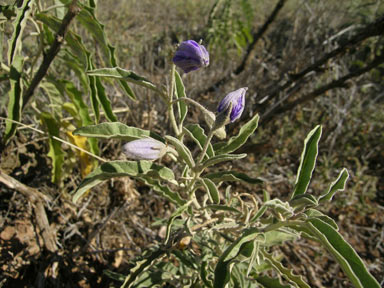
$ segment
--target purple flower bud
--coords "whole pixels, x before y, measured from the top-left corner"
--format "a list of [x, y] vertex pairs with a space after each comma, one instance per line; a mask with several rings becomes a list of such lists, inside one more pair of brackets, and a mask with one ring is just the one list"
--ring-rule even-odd
[[218, 109], [219, 113], [227, 109], [230, 105], [231, 102], [232, 104], [232, 110], [230, 114], [230, 121], [231, 123], [238, 119], [241, 115], [244, 109], [245, 103], [245, 94], [248, 89], [247, 87], [243, 87], [228, 94], [223, 98], [219, 104]]
[[174, 64], [180, 68], [186, 73], [196, 70], [202, 67], [207, 67], [209, 64], [209, 54], [204, 46], [199, 44], [193, 40], [188, 40], [181, 43], [178, 48], [173, 58]]
[[123, 147], [123, 151], [128, 158], [136, 160], [155, 160], [162, 157], [166, 151], [166, 145], [161, 142], [151, 138], [144, 138], [136, 140], [126, 143]]

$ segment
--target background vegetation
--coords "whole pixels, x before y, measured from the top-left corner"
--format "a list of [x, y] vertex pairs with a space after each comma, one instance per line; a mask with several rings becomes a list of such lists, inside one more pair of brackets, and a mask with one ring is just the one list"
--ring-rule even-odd
[[[324, 209], [339, 225], [343, 235], [359, 253], [376, 279], [383, 284], [384, 266], [384, 176], [384, 129], [383, 1], [331, 1], [301, 1], [297, 0], [275, 1], [234, 0], [230, 1], [117, 0], [98, 2], [94, 15], [105, 27], [87, 27], [86, 16], [79, 14], [71, 23], [70, 30], [78, 34], [91, 55], [84, 66], [109, 67], [108, 44], [115, 46], [115, 57], [118, 65], [160, 83], [167, 77], [174, 45], [186, 39], [203, 40], [210, 53], [210, 67], [197, 74], [183, 75], [188, 97], [204, 102], [213, 111], [219, 99], [230, 91], [247, 85], [246, 109], [240, 121], [246, 122], [256, 112], [261, 115], [259, 127], [250, 144], [242, 149], [251, 156], [233, 165], [251, 175], [265, 178], [265, 184], [256, 189], [246, 185], [240, 188], [261, 198], [263, 188], [273, 196], [285, 200], [292, 189], [305, 135], [317, 124], [324, 125], [316, 173], [310, 189], [323, 192], [342, 168], [346, 166], [351, 176], [346, 190]], [[164, 226], [155, 224], [157, 220], [169, 216], [173, 211], [172, 205], [141, 184], [128, 178], [108, 182], [91, 190], [81, 203], [74, 205], [69, 195], [95, 164], [94, 160], [64, 144], [59, 147], [49, 136], [56, 136], [108, 159], [123, 159], [120, 141], [101, 141], [98, 145], [73, 136], [71, 130], [96, 121], [91, 101], [92, 92], [82, 74], [71, 67], [73, 50], [67, 39], [23, 111], [20, 121], [30, 127], [45, 130], [48, 134], [42, 135], [24, 126], [17, 126], [15, 137], [1, 147], [1, 175], [11, 176], [13, 180], [1, 180], [0, 223], [1, 283], [6, 287], [111, 287], [119, 285], [110, 272], [127, 274], [133, 258], [141, 254], [148, 245], [160, 241], [164, 234]], [[171, 128], [162, 126], [166, 109], [148, 90], [132, 87], [137, 100], [133, 100], [116, 82], [102, 81], [114, 112], [108, 115], [108, 110], [101, 109], [100, 122], [115, 116], [123, 123], [161, 133]], [[54, 39], [55, 26], [41, 15], [49, 15], [62, 19], [66, 10], [61, 1], [46, 1], [35, 2], [33, 12], [35, 21], [27, 21], [23, 32], [21, 54], [25, 57], [23, 81], [29, 85]], [[329, 256], [322, 254], [316, 245], [300, 239], [298, 244], [286, 244], [280, 249], [287, 256], [282, 262], [304, 276], [313, 287], [345, 287], [349, 285], [339, 267]], [[0, 93], [7, 96], [11, 88], [7, 68], [7, 42], [12, 36], [15, 13], [10, 2], [0, 1], [1, 8], [2, 66], [0, 77]], [[43, 202], [35, 202], [28, 193], [11, 186], [12, 181], [42, 194]], [[41, 231], [38, 216], [43, 208], [52, 236]], [[0, 101], [1, 116], [6, 118], [9, 97], [1, 96]], [[189, 115], [198, 121], [199, 114], [192, 110]], [[44, 42], [37, 32], [44, 33], [44, 39], [52, 38], [51, 42]], [[227, 133], [233, 135], [239, 127], [234, 125]], [[1, 121], [1, 130], [5, 131], [5, 121]], [[51, 247], [43, 245], [51, 238]], [[88, 117], [80, 114], [87, 109]], [[106, 36], [98, 34], [103, 29]]]

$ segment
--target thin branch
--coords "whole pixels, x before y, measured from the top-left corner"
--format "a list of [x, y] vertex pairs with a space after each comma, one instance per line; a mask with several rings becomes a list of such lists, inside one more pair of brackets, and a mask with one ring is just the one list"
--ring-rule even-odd
[[274, 9], [262, 26], [259, 29], [256, 33], [253, 33], [253, 41], [249, 45], [244, 56], [242, 61], [234, 71], [228, 74], [200, 93], [198, 94], [204, 94], [215, 91], [219, 86], [221, 86], [233, 77], [238, 75], [244, 71], [248, 68], [253, 58], [254, 58], [256, 45], [265, 33], [270, 25], [275, 19], [279, 12], [283, 7], [287, 0], [279, 0]]
[[288, 80], [284, 84], [280, 85], [272, 84], [272, 90], [266, 93], [261, 93], [260, 98], [265, 97], [261, 94], [268, 96], [268, 100], [275, 98], [279, 93], [283, 91], [310, 73], [316, 71], [322, 71], [321, 67], [331, 59], [343, 53], [348, 49], [357, 45], [366, 39], [372, 37], [384, 34], [384, 16], [377, 19], [363, 28], [354, 36], [349, 40], [343, 43], [337, 48], [324, 55], [319, 59], [312, 64], [295, 74], [290, 74]]
[[81, 10], [79, 6], [77, 6], [77, 0], [73, 0], [68, 9], [68, 11], [63, 20], [56, 35], [55, 34], [55, 39], [47, 53], [45, 54], [42, 62], [39, 68], [26, 91], [23, 96], [23, 110], [33, 95], [35, 90], [38, 86], [41, 81], [47, 73], [48, 69], [55, 57], [58, 53], [64, 40], [65, 36], [70, 24], [76, 15], [80, 13]]
[[314, 99], [319, 96], [332, 89], [346, 87], [347, 85], [347, 81], [355, 77], [357, 77], [367, 72], [383, 63], [384, 63], [384, 54], [376, 57], [376, 58], [363, 68], [357, 69], [340, 78], [322, 86], [319, 88], [314, 90], [308, 94], [301, 97], [289, 103], [282, 105], [277, 106], [276, 108], [269, 111], [265, 114], [261, 116], [261, 121], [264, 123], [269, 121], [275, 116], [290, 110], [299, 105]]

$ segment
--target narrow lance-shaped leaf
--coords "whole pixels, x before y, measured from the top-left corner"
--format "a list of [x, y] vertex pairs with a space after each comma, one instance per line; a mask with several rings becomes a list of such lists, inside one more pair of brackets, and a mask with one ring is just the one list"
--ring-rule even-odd
[[[180, 75], [175, 69], [175, 82], [176, 88], [175, 92], [177, 100], [178, 99], [184, 98], [186, 97], [185, 88]], [[179, 117], [181, 128], [188, 111], [188, 108], [186, 104], [183, 100], [181, 100], [177, 102]]]
[[104, 112], [105, 112], [105, 116], [108, 120], [112, 122], [117, 121], [117, 118], [113, 111], [111, 103], [105, 92], [104, 86], [103, 85], [99, 77], [95, 77], [95, 81], [98, 100], [102, 107]]
[[130, 176], [133, 177], [143, 177], [150, 172], [152, 177], [157, 177], [164, 180], [174, 180], [174, 175], [171, 169], [158, 165], [150, 161], [113, 161], [104, 163], [98, 167], [84, 178], [84, 179], [77, 188], [73, 197], [73, 201], [75, 202], [89, 189], [106, 180], [116, 177]]
[[257, 129], [258, 125], [259, 116], [257, 113], [252, 119], [242, 126], [239, 132], [236, 136], [230, 138], [228, 142], [217, 150], [217, 154], [221, 154], [230, 153], [236, 150], [241, 147], [254, 132]]
[[162, 142], [166, 142], [163, 138], [157, 134], [148, 130], [144, 130], [139, 128], [128, 126], [120, 122], [107, 122], [78, 128], [72, 133], [75, 135], [79, 135], [89, 137], [107, 139], [115, 138], [116, 139], [123, 139], [129, 141], [149, 137], [156, 139]]
[[164, 241], [165, 244], [167, 244], [170, 238], [171, 231], [172, 225], [175, 219], [176, 218], [181, 215], [182, 215], [183, 212], [187, 210], [190, 204], [190, 202], [187, 202], [187, 203], [177, 208], [176, 211], [174, 211], [169, 219], [167, 224], [166, 235]]
[[240, 181], [251, 184], [258, 184], [263, 183], [263, 180], [259, 178], [253, 178], [243, 173], [235, 171], [219, 171], [221, 172], [216, 172], [203, 175], [206, 179], [207, 178], [211, 179], [214, 183], [229, 181]]
[[202, 163], [202, 167], [207, 168], [207, 167], [215, 165], [222, 162], [237, 160], [244, 158], [248, 155], [244, 153], [242, 154], [223, 154], [214, 156], [209, 159], [208, 159]]
[[18, 11], [15, 21], [13, 23], [13, 32], [11, 37], [8, 42], [8, 64], [10, 67], [14, 60], [15, 55], [19, 55], [21, 51], [22, 45], [22, 35], [27, 22], [29, 16], [32, 10], [31, 8], [34, 2], [33, 0], [26, 0]]
[[214, 182], [207, 178], [203, 178], [202, 177], [201, 182], [203, 185], [209, 196], [209, 197], [213, 204], [218, 204], [220, 203], [220, 199], [219, 192]]
[[[207, 137], [204, 132], [203, 128], [200, 125], [196, 124], [190, 124], [185, 127], [183, 127], [184, 134], [185, 133], [197, 144], [200, 149], [201, 150], [202, 150], [205, 144]], [[209, 143], [207, 151], [205, 156], [209, 158], [214, 156], [215, 155], [211, 143]]]
[[343, 270], [356, 288], [362, 288], [369, 287], [372, 288], [380, 288], [380, 284], [376, 280], [368, 271], [362, 260], [356, 252], [333, 227], [319, 219], [313, 219], [308, 220], [307, 226], [310, 230], [321, 242], [335, 258], [338, 262]]
[[[95, 119], [95, 123], [98, 123], [100, 119], [99, 100], [97, 95], [96, 78], [97, 77], [88, 74], [88, 80], [90, 89], [90, 94], [91, 104], [94, 114]], [[93, 63], [91, 56], [92, 55], [88, 52], [86, 53], [87, 57], [87, 61], [88, 65], [86, 69], [91, 70], [94, 68]]]
[[318, 125], [310, 132], [304, 142], [304, 148], [301, 157], [300, 165], [298, 169], [297, 175], [294, 192], [291, 197], [291, 199], [298, 195], [306, 193], [307, 188], [310, 182], [314, 168], [315, 168], [316, 160], [318, 153], [318, 143], [320, 139], [322, 131], [322, 126]]
[[[8, 105], [8, 118], [16, 121], [20, 121], [21, 117], [22, 107], [23, 101], [22, 94], [23, 88], [21, 78], [21, 72], [23, 64], [23, 57], [16, 55], [12, 64], [10, 68], [10, 87]], [[4, 144], [15, 134], [16, 130], [17, 124], [10, 121], [6, 121], [6, 126], [4, 134]]]
[[327, 192], [322, 195], [319, 199], [319, 202], [327, 201], [331, 201], [334, 195], [337, 191], [343, 191], [345, 188], [346, 183], [349, 177], [349, 174], [346, 168], [343, 168], [338, 177], [330, 186]]
[[169, 143], [174, 146], [180, 157], [184, 160], [187, 165], [191, 168], [195, 166], [195, 163], [193, 159], [192, 155], [190, 151], [182, 142], [175, 138], [171, 136], [165, 136], [165, 138], [167, 141]]
[[90, 76], [93, 76], [106, 77], [118, 79], [122, 79], [129, 82], [145, 87], [149, 88], [153, 90], [157, 90], [156, 86], [150, 81], [147, 79], [143, 77], [138, 75], [132, 71], [123, 69], [118, 67], [113, 67], [115, 68], [103, 68], [91, 70], [86, 73]]
[[50, 148], [48, 155], [52, 160], [52, 174], [51, 178], [53, 183], [59, 184], [61, 179], [62, 171], [62, 166], [64, 162], [64, 154], [61, 148], [61, 142], [51, 138], [52, 136], [59, 137], [59, 131], [60, 127], [53, 116], [49, 113], [43, 111], [40, 116], [43, 121], [47, 127], [49, 136], [51, 136], [49, 140], [49, 144]]

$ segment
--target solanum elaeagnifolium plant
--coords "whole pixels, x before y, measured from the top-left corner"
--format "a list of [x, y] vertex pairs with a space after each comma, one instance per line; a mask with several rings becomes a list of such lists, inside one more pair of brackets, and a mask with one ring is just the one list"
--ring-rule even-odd
[[[217, 112], [209, 111], [201, 104], [187, 97], [182, 79], [177, 71], [176, 66], [187, 73], [208, 67], [209, 55], [203, 44], [190, 40], [180, 43], [174, 55], [171, 73], [171, 84], [167, 93], [149, 80], [134, 73], [117, 67], [88, 70], [88, 76], [109, 77], [143, 86], [151, 90], [163, 100], [168, 108], [169, 117], [173, 131], [171, 135], [161, 135], [117, 122], [108, 122], [79, 128], [73, 134], [93, 138], [115, 138], [125, 142], [122, 149], [129, 160], [105, 162], [84, 178], [74, 193], [74, 202], [78, 200], [87, 190], [103, 181], [111, 178], [128, 176], [142, 182], [174, 204], [174, 209], [170, 217], [156, 224], [166, 226], [166, 234], [162, 243], [154, 243], [133, 265], [121, 287], [159, 287], [166, 284], [177, 287], [310, 287], [300, 275], [296, 275], [280, 262], [284, 255], [272, 252], [271, 247], [300, 238], [310, 239], [319, 243], [333, 256], [355, 287], [379, 287], [378, 283], [368, 271], [360, 257], [338, 232], [338, 227], [334, 220], [316, 209], [323, 203], [331, 200], [337, 191], [343, 190], [349, 175], [346, 169], [342, 169], [338, 177], [321, 196], [317, 197], [307, 193], [315, 166], [322, 129], [319, 125], [310, 132], [305, 140], [294, 189], [289, 200], [273, 199], [264, 191], [262, 203], [254, 194], [231, 188], [230, 182], [242, 182], [251, 185], [260, 184], [263, 180], [217, 165], [225, 162], [238, 161], [248, 155], [235, 153], [257, 129], [259, 116], [255, 115], [241, 127], [236, 135], [226, 138], [225, 125], [238, 125], [245, 106], [247, 88], [240, 88], [227, 94], [217, 105]], [[186, 118], [189, 105], [194, 105], [200, 109], [205, 123], [187, 123]], [[175, 165], [170, 167], [161, 164], [163, 157], [170, 157]], [[195, 145], [191, 150], [191, 141]], [[276, 273], [264, 273], [271, 270]]]

